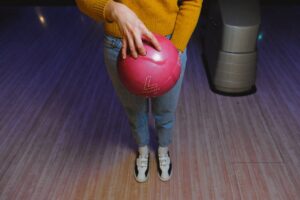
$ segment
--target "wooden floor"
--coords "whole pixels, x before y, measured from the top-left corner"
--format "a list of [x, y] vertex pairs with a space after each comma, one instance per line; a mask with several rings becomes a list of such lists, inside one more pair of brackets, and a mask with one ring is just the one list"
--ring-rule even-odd
[[258, 91], [252, 95], [240, 97], [221, 96], [212, 92], [209, 88], [201, 57], [200, 35], [201, 31], [199, 27], [192, 37], [188, 51], [188, 63], [177, 114], [177, 119], [171, 149], [174, 171], [171, 181], [166, 183], [160, 181], [155, 167], [154, 152], [157, 146], [155, 132], [151, 125], [151, 168], [148, 182], [141, 184], [136, 182], [133, 176], [133, 169], [136, 147], [133, 141], [125, 114], [114, 93], [103, 63], [102, 26], [81, 15], [75, 7], [45, 7], [7, 8], [1, 7], [0, 12], [0, 200], [93, 200], [130, 199], [215, 200], [257, 200], [295, 200], [300, 198], [300, 29], [300, 7], [264, 7], [262, 27], [263, 39], [258, 43], [259, 57], [256, 86]]

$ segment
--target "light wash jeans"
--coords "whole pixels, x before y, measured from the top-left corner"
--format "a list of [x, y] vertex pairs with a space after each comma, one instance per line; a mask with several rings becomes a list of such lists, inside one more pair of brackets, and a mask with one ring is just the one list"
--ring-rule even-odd
[[[151, 110], [155, 120], [155, 126], [158, 136], [158, 144], [162, 147], [168, 146], [172, 140], [172, 130], [175, 120], [175, 115], [180, 92], [185, 70], [187, 57], [186, 49], [181, 55], [181, 72], [180, 77], [175, 86], [168, 92], [161, 96], [150, 99], [135, 95], [129, 92], [122, 84], [119, 79], [117, 69], [117, 60], [119, 52], [122, 46], [122, 39], [108, 35], [104, 35], [104, 59], [107, 71], [111, 80], [116, 93], [121, 103], [125, 109], [131, 129], [132, 134], [136, 142], [139, 147], [144, 146], [149, 144], [148, 114], [148, 103], [151, 99]], [[165, 36], [170, 40], [171, 35]]]

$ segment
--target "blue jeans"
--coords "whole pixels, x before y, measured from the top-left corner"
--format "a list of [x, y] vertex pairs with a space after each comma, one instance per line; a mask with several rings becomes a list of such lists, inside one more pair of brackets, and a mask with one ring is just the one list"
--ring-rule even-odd
[[[122, 84], [119, 79], [117, 69], [117, 60], [119, 52], [122, 46], [122, 40], [119, 38], [113, 37], [109, 35], [104, 35], [104, 60], [108, 74], [111, 80], [116, 93], [121, 103], [125, 109], [129, 122], [132, 134], [136, 142], [139, 147], [144, 146], [149, 144], [148, 114], [148, 103], [151, 99], [151, 110], [155, 120], [155, 126], [158, 136], [158, 144], [162, 147], [168, 146], [172, 140], [172, 130], [175, 120], [175, 115], [181, 87], [186, 65], [187, 55], [186, 49], [181, 55], [181, 72], [180, 77], [175, 86], [168, 92], [161, 96], [149, 99], [139, 96], [137, 96], [129, 92]], [[166, 38], [170, 39], [171, 35], [167, 35]]]

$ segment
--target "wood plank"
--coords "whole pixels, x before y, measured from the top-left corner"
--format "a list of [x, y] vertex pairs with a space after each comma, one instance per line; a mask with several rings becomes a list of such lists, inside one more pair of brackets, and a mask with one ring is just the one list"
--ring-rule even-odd
[[247, 199], [251, 200], [262, 199], [282, 200], [291, 199], [296, 199], [300, 196], [297, 195], [298, 192], [297, 189], [290, 179], [288, 174], [287, 169], [284, 164], [278, 163], [232, 163], [235, 170], [236, 176], [237, 181], [240, 189], [241, 198], [242, 200]]
[[[24, 200], [57, 199], [189, 199], [227, 199], [231, 200], [248, 199], [296, 199], [300, 194], [300, 109], [299, 105], [300, 89], [300, 63], [299, 7], [264, 7], [262, 24], [263, 40], [259, 42], [259, 53], [256, 94], [242, 97], [227, 97], [218, 95], [210, 91], [202, 63], [200, 39], [202, 27], [198, 27], [191, 39], [188, 50], [188, 63], [177, 112], [177, 120], [174, 128], [173, 142], [170, 147], [174, 171], [171, 181], [166, 183], [159, 180], [154, 157], [157, 146], [156, 135], [153, 125], [153, 119], [149, 119], [151, 136], [151, 160], [149, 181], [142, 184], [136, 182], [133, 176], [133, 167], [136, 149], [125, 114], [114, 92], [103, 62], [103, 30], [101, 24], [93, 22], [74, 7], [19, 7], [4, 11], [12, 13], [1, 21], [0, 46], [0, 199], [20, 199]], [[43, 14], [47, 23], [46, 27], [38, 22], [38, 14]]]

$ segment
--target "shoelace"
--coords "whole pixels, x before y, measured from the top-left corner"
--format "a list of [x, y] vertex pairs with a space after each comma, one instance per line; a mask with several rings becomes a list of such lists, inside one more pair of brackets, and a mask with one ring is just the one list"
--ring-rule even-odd
[[148, 157], [146, 156], [139, 156], [137, 159], [137, 166], [140, 167], [147, 167], [148, 165]]
[[161, 167], [168, 167], [170, 163], [170, 159], [168, 155], [166, 154], [162, 154], [164, 155], [159, 155], [159, 162]]

